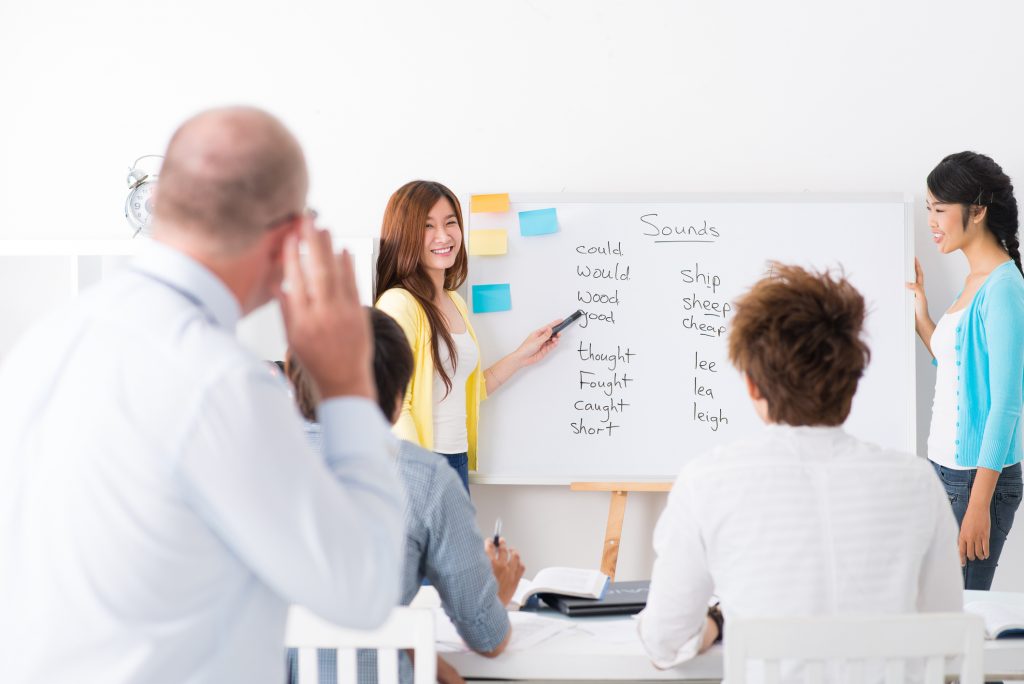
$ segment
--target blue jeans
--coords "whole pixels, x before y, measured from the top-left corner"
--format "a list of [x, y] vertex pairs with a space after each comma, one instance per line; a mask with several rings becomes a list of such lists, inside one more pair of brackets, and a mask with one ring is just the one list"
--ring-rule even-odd
[[469, 476], [468, 463], [468, 452], [453, 454], [438, 454], [445, 457], [451, 467], [455, 470], [463, 484], [468, 495], [469, 491], [468, 474]]
[[[997, 481], [990, 508], [991, 523], [989, 548], [991, 553], [986, 560], [968, 560], [963, 572], [965, 589], [990, 590], [999, 558], [1024, 492], [1021, 463], [1003, 469]], [[976, 475], [976, 470], [954, 470], [932, 463], [947, 493], [958, 525], [962, 524]]]

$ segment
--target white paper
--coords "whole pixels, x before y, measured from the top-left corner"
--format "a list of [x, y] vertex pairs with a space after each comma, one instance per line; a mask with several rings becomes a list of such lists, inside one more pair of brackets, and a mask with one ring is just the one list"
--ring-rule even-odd
[[[566, 620], [547, 618], [530, 613], [508, 612], [512, 630], [512, 636], [505, 652], [528, 650], [556, 636], [575, 629], [574, 624]], [[435, 622], [435, 639], [438, 652], [467, 652], [471, 650], [460, 637], [454, 625], [443, 610], [439, 608], [434, 610]]]
[[575, 625], [567, 620], [548, 618], [521, 612], [510, 612], [509, 616], [512, 626], [512, 637], [507, 648], [508, 651], [522, 651], [530, 649], [556, 636], [575, 629]]
[[577, 628], [593, 637], [596, 641], [607, 643], [631, 643], [640, 641], [636, 621], [632, 619], [620, 619], [598, 620], [592, 618], [578, 621]]

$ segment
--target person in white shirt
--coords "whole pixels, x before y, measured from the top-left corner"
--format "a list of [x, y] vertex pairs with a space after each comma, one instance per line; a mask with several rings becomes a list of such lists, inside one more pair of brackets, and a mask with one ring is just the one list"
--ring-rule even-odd
[[[392, 463], [398, 445], [375, 402], [368, 320], [359, 304], [350, 257], [334, 257], [328, 232], [315, 228], [305, 205], [308, 181], [303, 154], [296, 140], [276, 119], [256, 109], [234, 108], [201, 113], [181, 126], [169, 144], [156, 197], [152, 241], [133, 263], [27, 333], [0, 370], [0, 661], [4, 680], [21, 684], [70, 682], [210, 684], [284, 682], [283, 638], [288, 604], [300, 604], [341, 625], [367, 629], [381, 624], [398, 600], [404, 535], [401, 489]], [[289, 343], [318, 386], [324, 446], [322, 459], [308, 447], [302, 423], [283, 384], [233, 337], [237, 320], [276, 296], [281, 304]], [[300, 263], [299, 242], [309, 247], [305, 265]]]
[[[957, 528], [941, 484], [924, 459], [866, 444], [842, 430], [870, 352], [861, 335], [866, 306], [861, 296], [847, 280], [774, 263], [772, 276], [762, 280], [737, 302], [729, 339], [729, 359], [743, 374], [755, 410], [768, 427], [760, 434], [716, 449], [691, 461], [681, 470], [654, 534], [655, 561], [647, 606], [640, 616], [639, 630], [643, 644], [657, 668], [668, 668], [694, 657], [720, 638], [721, 625], [736, 617], [797, 616], [961, 610], [963, 585], [957, 551]], [[722, 613], [709, 616], [708, 604], [713, 595], [721, 600]]]

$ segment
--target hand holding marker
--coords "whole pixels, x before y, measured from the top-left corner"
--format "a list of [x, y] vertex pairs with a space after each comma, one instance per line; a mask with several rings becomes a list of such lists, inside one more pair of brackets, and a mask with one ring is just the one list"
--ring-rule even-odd
[[553, 337], [559, 333], [585, 314], [583, 310], [577, 310], [552, 329], [551, 337]]

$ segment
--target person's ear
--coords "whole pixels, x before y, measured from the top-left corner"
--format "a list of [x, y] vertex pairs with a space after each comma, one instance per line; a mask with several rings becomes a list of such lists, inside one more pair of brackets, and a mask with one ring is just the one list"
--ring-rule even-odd
[[749, 397], [754, 401], [759, 401], [763, 399], [763, 395], [757, 386], [753, 381], [748, 374], [744, 373], [743, 375], [746, 385]]
[[972, 214], [971, 219], [974, 224], [981, 224], [987, 216], [987, 206], [981, 206], [975, 205], [970, 208]]
[[293, 234], [297, 234], [301, 225], [300, 221], [288, 221], [268, 231], [265, 239], [268, 241], [268, 254], [272, 261], [279, 264], [283, 259], [283, 252], [285, 243], [289, 236]]

